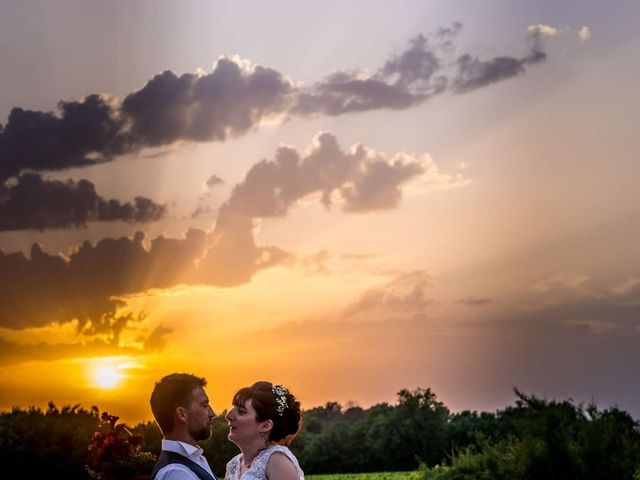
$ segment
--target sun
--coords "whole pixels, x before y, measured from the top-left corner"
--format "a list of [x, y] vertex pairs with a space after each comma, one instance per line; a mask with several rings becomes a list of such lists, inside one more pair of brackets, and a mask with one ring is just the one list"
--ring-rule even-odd
[[124, 376], [115, 368], [107, 365], [104, 365], [97, 368], [96, 369], [93, 374], [94, 380], [97, 386], [107, 389], [114, 388]]

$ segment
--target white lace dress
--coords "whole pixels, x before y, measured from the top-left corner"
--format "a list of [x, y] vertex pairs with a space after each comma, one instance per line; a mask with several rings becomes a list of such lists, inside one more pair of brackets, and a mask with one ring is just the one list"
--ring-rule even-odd
[[298, 480], [304, 480], [304, 474], [296, 458], [293, 454], [287, 447], [278, 445], [273, 445], [262, 451], [256, 456], [248, 470], [244, 474], [240, 475], [241, 467], [241, 460], [242, 454], [238, 454], [227, 463], [225, 476], [225, 480], [266, 480], [266, 468], [269, 458], [273, 453], [280, 452], [287, 456], [292, 462], [296, 468], [298, 475]]

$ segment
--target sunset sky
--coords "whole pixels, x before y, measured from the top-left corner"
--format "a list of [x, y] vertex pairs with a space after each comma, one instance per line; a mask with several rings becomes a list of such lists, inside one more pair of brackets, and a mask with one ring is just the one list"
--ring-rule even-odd
[[237, 389], [261, 379], [286, 384], [307, 408], [333, 401], [367, 406], [394, 401], [400, 388], [431, 388], [450, 409], [496, 410], [514, 402], [513, 387], [544, 397], [619, 406], [640, 419], [640, 203], [638, 194], [640, 101], [640, 2], [583, 0], [297, 1], [0, 1], [0, 407], [58, 404], [96, 405], [131, 422], [152, 419], [147, 399], [156, 379], [178, 370], [206, 376], [214, 409], [222, 412]]

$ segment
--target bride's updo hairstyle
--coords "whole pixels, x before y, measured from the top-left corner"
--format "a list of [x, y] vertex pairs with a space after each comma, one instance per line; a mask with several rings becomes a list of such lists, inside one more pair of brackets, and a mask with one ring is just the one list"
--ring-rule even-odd
[[256, 418], [260, 423], [270, 419], [273, 423], [273, 427], [269, 434], [268, 440], [279, 444], [288, 445], [299, 431], [301, 420], [301, 413], [300, 404], [288, 390], [281, 385], [274, 385], [269, 382], [261, 381], [255, 383], [251, 386], [240, 389], [233, 397], [233, 406], [244, 407], [246, 401], [251, 399], [253, 408], [256, 412]]

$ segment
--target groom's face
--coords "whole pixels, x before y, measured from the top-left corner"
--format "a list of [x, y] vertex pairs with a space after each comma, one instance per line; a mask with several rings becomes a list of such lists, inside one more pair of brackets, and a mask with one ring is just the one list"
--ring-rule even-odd
[[211, 434], [211, 429], [212, 421], [214, 417], [214, 413], [209, 403], [208, 397], [203, 388], [199, 387], [193, 391], [192, 399], [187, 409], [188, 415], [188, 431], [191, 437], [196, 441], [206, 440]]

